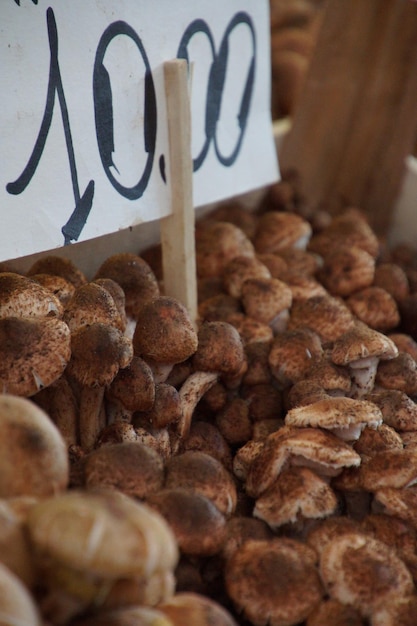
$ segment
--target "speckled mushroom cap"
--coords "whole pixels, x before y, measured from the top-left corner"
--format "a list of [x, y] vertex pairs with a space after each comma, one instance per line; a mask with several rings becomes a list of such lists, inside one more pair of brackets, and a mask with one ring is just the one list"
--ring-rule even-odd
[[230, 558], [235, 551], [240, 549], [243, 544], [248, 540], [269, 540], [274, 537], [274, 533], [270, 528], [263, 520], [256, 518], [251, 515], [234, 515], [226, 522], [226, 535], [222, 550], [222, 557], [226, 560]]
[[139, 442], [133, 442], [115, 443], [111, 445], [104, 445], [89, 453], [85, 458], [83, 464], [83, 470], [85, 481], [86, 489], [97, 489], [102, 487], [116, 489], [126, 494], [143, 500], [150, 494], [162, 488], [164, 480], [164, 463], [162, 457], [153, 449]]
[[112, 382], [106, 391], [106, 397], [111, 401], [118, 402], [129, 411], [148, 411], [152, 409], [155, 401], [155, 384], [151, 369], [145, 361], [139, 357], [134, 355], [128, 366], [119, 370]]
[[32, 279], [13, 272], [1, 272], [0, 277], [0, 318], [17, 316], [20, 317], [41, 317], [52, 316], [61, 317], [63, 312], [63, 307], [59, 299], [48, 289]]
[[1, 623], [5, 626], [41, 626], [43, 623], [39, 610], [34, 599], [23, 582], [2, 563], [0, 563], [0, 607]]
[[211, 556], [220, 552], [225, 538], [226, 519], [212, 501], [203, 495], [184, 488], [163, 489], [147, 497], [147, 503], [164, 517], [174, 533], [178, 546], [183, 554], [199, 556]]
[[8, 498], [23, 495], [44, 497], [59, 493], [67, 487], [69, 479], [69, 470], [66, 444], [60, 432], [43, 410], [34, 404], [31, 400], [3, 393], [0, 397], [0, 497]]
[[174, 298], [167, 296], [160, 296], [143, 306], [137, 317], [137, 321], [133, 339], [134, 354], [146, 360], [150, 359], [159, 363], [178, 363], [184, 361], [193, 355], [197, 348], [197, 335], [188, 312], [184, 305]]
[[271, 278], [271, 274], [268, 268], [255, 256], [239, 256], [232, 259], [226, 266], [222, 274], [223, 286], [228, 294], [236, 298], [240, 298], [242, 291], [242, 287], [245, 281], [249, 279], [258, 278], [266, 279]]
[[312, 228], [309, 222], [296, 213], [273, 211], [267, 211], [261, 215], [258, 221], [257, 228], [253, 240], [255, 248], [258, 253], [275, 253], [283, 249], [292, 247], [301, 249], [305, 249], [308, 243], [312, 233]]
[[302, 327], [307, 327], [316, 332], [320, 337], [323, 342], [332, 342], [347, 331], [354, 324], [354, 318], [351, 312], [343, 300], [329, 294], [322, 296], [314, 296], [310, 298], [302, 300], [294, 300], [291, 309], [290, 318], [288, 324], [288, 330], [293, 330]]
[[75, 286], [68, 280], [61, 276], [48, 274], [35, 274], [30, 277], [36, 282], [53, 293], [59, 300], [64, 308], [75, 292]]
[[198, 332], [198, 347], [192, 359], [194, 369], [204, 371], [215, 371], [220, 373], [233, 375], [239, 373], [245, 360], [244, 346], [238, 332], [235, 327], [228, 323], [219, 321], [221, 322], [206, 322], [202, 324]]
[[271, 486], [283, 468], [289, 465], [304, 465], [314, 469], [318, 474], [330, 476], [335, 475], [341, 471], [343, 467], [359, 466], [361, 459], [358, 453], [354, 451], [352, 447], [331, 433], [317, 428], [292, 428], [288, 429], [284, 427], [267, 437], [260, 452], [250, 467], [246, 483], [246, 490], [251, 496], [256, 497]]
[[360, 320], [372, 328], [381, 332], [387, 332], [396, 328], [400, 321], [400, 313], [396, 302], [389, 292], [382, 288], [377, 286], [372, 285], [357, 291], [345, 299], [346, 304], [353, 314]]
[[410, 294], [410, 286], [406, 271], [398, 264], [390, 262], [381, 262], [376, 265], [373, 284], [377, 286], [381, 287], [387, 291], [392, 295], [396, 302], [400, 302]]
[[341, 245], [330, 250], [323, 258], [323, 266], [318, 270], [317, 277], [327, 290], [333, 295], [346, 297], [358, 290], [367, 287], [371, 285], [373, 281], [375, 272], [375, 258], [361, 248], [352, 246]]
[[158, 605], [158, 609], [171, 620], [173, 626], [182, 626], [186, 625], [201, 626], [237, 626], [237, 623], [230, 613], [219, 603], [215, 600], [205, 595], [193, 592], [180, 592], [175, 594], [169, 599]]
[[226, 563], [225, 572], [225, 582], [226, 590], [237, 610], [241, 614], [255, 626], [263, 626], [267, 624], [274, 626], [289, 626], [303, 622], [316, 605], [321, 601], [324, 593], [315, 563], [316, 555], [306, 544], [292, 539], [284, 538], [275, 538], [270, 540], [248, 540], [232, 556]]
[[87, 574], [102, 579], [113, 580], [121, 578], [147, 578], [157, 571], [171, 571], [175, 568], [178, 558], [178, 549], [172, 532], [164, 519], [160, 515], [145, 504], [139, 502], [115, 490], [85, 491], [71, 490], [53, 498], [44, 499], [30, 509], [27, 520], [28, 531], [39, 564], [53, 576], [54, 567], [61, 566], [79, 572], [81, 576]]
[[385, 423], [383, 423], [376, 428], [364, 428], [358, 440], [354, 441], [353, 448], [364, 458], [373, 456], [381, 452], [391, 449], [401, 450], [404, 448], [404, 444], [400, 435], [396, 430]]
[[387, 360], [395, 358], [398, 354], [398, 350], [394, 342], [384, 334], [373, 329], [358, 320], [347, 332], [337, 338], [334, 343], [331, 352], [331, 359], [335, 364], [345, 366], [360, 366], [363, 361], [371, 357], [376, 357], [382, 360]]
[[4, 392], [27, 397], [32, 396], [41, 389], [50, 385], [60, 378], [67, 366], [71, 355], [70, 331], [67, 325], [61, 320], [55, 317], [49, 318], [35, 318], [10, 317], [0, 319], [0, 389]]
[[417, 362], [417, 343], [412, 336], [406, 333], [402, 332], [395, 332], [395, 331], [388, 334], [388, 337], [394, 342], [397, 347], [399, 351], [409, 353]]
[[312, 520], [324, 518], [335, 513], [338, 505], [336, 494], [326, 480], [313, 471], [306, 467], [292, 467], [281, 472], [273, 484], [257, 498], [253, 512], [254, 517], [264, 520], [273, 530], [288, 525], [302, 525], [307, 520]]
[[195, 244], [197, 273], [198, 277], [203, 278], [221, 276], [223, 271], [226, 266], [234, 257], [241, 256], [248, 256], [253, 257], [255, 253], [253, 244], [244, 232], [237, 226], [229, 222], [217, 221], [206, 221], [200, 224], [196, 223], [195, 238]]
[[412, 397], [417, 391], [417, 363], [410, 354], [403, 352], [399, 352], [398, 356], [388, 361], [380, 362], [375, 379], [377, 386], [387, 389], [394, 389], [405, 393]]
[[311, 329], [303, 327], [297, 329], [285, 331], [276, 335], [272, 342], [268, 357], [268, 363], [272, 374], [281, 387], [285, 388], [298, 381], [304, 378], [311, 366], [313, 359], [317, 359], [323, 355], [323, 350], [319, 335]]
[[359, 612], [354, 607], [342, 603], [334, 599], [326, 599], [308, 616], [305, 626], [365, 626], [364, 621]]
[[124, 291], [126, 312], [131, 318], [135, 319], [142, 306], [160, 295], [159, 285], [154, 273], [146, 261], [141, 257], [133, 253], [126, 252], [112, 255], [107, 258], [98, 269], [94, 277], [94, 280], [98, 278], [110, 278], [119, 284]]
[[110, 384], [116, 375], [120, 368], [127, 367], [133, 357], [132, 341], [112, 325], [100, 323], [94, 323], [90, 325], [81, 326], [71, 334], [71, 358], [67, 367], [67, 373], [75, 378], [79, 383], [88, 387], [94, 387]]
[[340, 436], [345, 439], [352, 440], [357, 439], [365, 426], [376, 427], [382, 423], [382, 414], [378, 406], [366, 400], [360, 400], [344, 397], [330, 397], [307, 405], [293, 408], [289, 410], [285, 418], [285, 423], [289, 426], [305, 427], [307, 426], [318, 427], [331, 430]]
[[70, 330], [74, 330], [82, 326], [98, 322], [107, 323], [122, 331], [126, 328], [125, 319], [122, 318], [113, 298], [109, 291], [99, 284], [91, 282], [78, 287], [75, 291], [73, 296], [66, 306], [63, 317], [64, 321], [68, 324]]
[[394, 516], [405, 521], [410, 523], [415, 528], [417, 528], [417, 486], [414, 485], [404, 488], [383, 487], [374, 493], [374, 499], [378, 510], [388, 515]]
[[[292, 303], [292, 294], [291, 290], [282, 280], [272, 278], [250, 278], [243, 283], [242, 288], [241, 300], [245, 313], [250, 317], [270, 325], [276, 330], [285, 328], [289, 310]], [[285, 311], [287, 311], [287, 316], [281, 324], [282, 328], [277, 327], [276, 318]]]
[[306, 543], [316, 552], [319, 557], [326, 545], [334, 539], [339, 537], [347, 533], [358, 532], [361, 530], [361, 526], [359, 522], [351, 517], [339, 514], [340, 515], [335, 515], [319, 520], [308, 528], [305, 537]]
[[230, 516], [235, 510], [237, 502], [237, 495], [236, 486], [232, 476], [220, 461], [204, 452], [196, 451], [188, 451], [171, 457], [165, 464], [165, 488], [185, 488], [201, 494], [210, 499], [225, 516]]
[[384, 423], [401, 432], [412, 431], [417, 431], [417, 404], [405, 393], [397, 389], [391, 389], [387, 390], [381, 389], [377, 389], [363, 398], [375, 403], [381, 410], [383, 417]]
[[42, 255], [42, 257], [36, 260], [31, 266], [27, 272], [27, 276], [31, 276], [40, 273], [60, 276], [64, 278], [74, 285], [75, 289], [88, 281], [83, 272], [69, 259], [55, 255]]
[[374, 492], [384, 487], [389, 487], [398, 488], [409, 487], [417, 482], [417, 448], [402, 448], [400, 449], [387, 449], [367, 458], [361, 465], [359, 469], [361, 483], [364, 489], [371, 492]]
[[413, 592], [414, 586], [411, 574], [404, 563], [397, 555], [394, 549], [382, 542], [366, 534], [358, 532], [343, 535], [334, 539], [326, 545], [321, 554], [319, 567], [322, 580], [329, 595], [343, 603], [353, 605], [364, 617], [370, 617], [380, 607], [388, 604], [396, 598], [407, 596]]

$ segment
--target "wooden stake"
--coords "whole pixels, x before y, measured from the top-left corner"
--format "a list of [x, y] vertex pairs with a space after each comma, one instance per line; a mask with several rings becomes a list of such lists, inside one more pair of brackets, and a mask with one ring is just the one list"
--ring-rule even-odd
[[306, 200], [309, 209], [324, 208], [337, 215], [345, 206], [354, 205], [364, 210], [375, 230], [382, 235], [387, 233], [393, 209], [405, 171], [405, 158], [412, 150], [417, 130], [417, 3], [410, 0], [351, 0], [347, 2], [327, 2], [316, 47], [288, 137], [284, 140], [280, 156], [280, 165], [283, 173], [294, 171], [298, 180], [299, 192]]
[[160, 220], [162, 255], [162, 263], [165, 293], [176, 298], [185, 305], [194, 323], [197, 319], [197, 289], [195, 247], [195, 215], [193, 201], [192, 179], [193, 169], [191, 151], [191, 119], [186, 61], [178, 59], [164, 63], [164, 72], [167, 106], [169, 141], [169, 167], [167, 173], [168, 182], [171, 188], [171, 214]]

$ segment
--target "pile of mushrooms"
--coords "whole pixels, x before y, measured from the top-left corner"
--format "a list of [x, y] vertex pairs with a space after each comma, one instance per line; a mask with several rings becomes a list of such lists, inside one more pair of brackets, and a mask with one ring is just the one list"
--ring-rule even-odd
[[139, 254], [112, 254], [89, 279], [71, 261], [49, 255], [39, 260], [23, 275], [3, 263], [0, 275], [0, 610], [4, 623], [49, 626], [139, 625], [291, 626], [302, 625], [414, 626], [417, 606], [417, 329], [415, 312], [417, 293], [417, 251], [404, 244], [391, 249], [374, 233], [363, 213], [352, 206], [335, 218], [321, 211], [307, 216], [289, 181], [282, 181], [271, 187], [254, 212], [228, 202], [199, 220], [196, 226], [199, 320], [191, 320], [185, 306], [164, 294], [158, 246]]

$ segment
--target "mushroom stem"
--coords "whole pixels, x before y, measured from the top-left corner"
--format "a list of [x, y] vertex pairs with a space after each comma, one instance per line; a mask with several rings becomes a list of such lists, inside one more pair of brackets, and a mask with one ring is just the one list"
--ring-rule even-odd
[[350, 396], [357, 399], [360, 399], [373, 390], [379, 359], [378, 357], [367, 357], [350, 364], [349, 369], [352, 381], [352, 386]]
[[173, 453], [177, 452], [180, 442], [188, 436], [190, 429], [193, 412], [196, 406], [206, 392], [217, 382], [219, 374], [216, 372], [211, 372], [197, 371], [189, 376], [180, 388], [179, 392], [182, 410], [182, 414], [178, 422], [176, 434], [176, 440], [172, 442], [172, 447]]
[[91, 387], [84, 386], [81, 391], [80, 402], [79, 423], [80, 439], [80, 443], [83, 450], [87, 452], [93, 449], [95, 442], [100, 431], [104, 424], [101, 423], [101, 414], [104, 396], [104, 386], [103, 385]]

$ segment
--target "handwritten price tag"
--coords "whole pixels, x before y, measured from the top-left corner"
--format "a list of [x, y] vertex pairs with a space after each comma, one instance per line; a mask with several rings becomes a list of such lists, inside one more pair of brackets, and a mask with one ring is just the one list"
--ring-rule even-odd
[[0, 112], [0, 260], [11, 259], [114, 232], [140, 223], [165, 217], [170, 212], [170, 186], [167, 178], [169, 153], [163, 63], [174, 58], [186, 59], [190, 70], [190, 94], [192, 125], [193, 199], [196, 207], [272, 183], [279, 177], [270, 119], [269, 4], [266, 0], [194, 0], [148, 2], [144, 0], [48, 0], [3, 0], [0, 9], [0, 46], [2, 106]]

